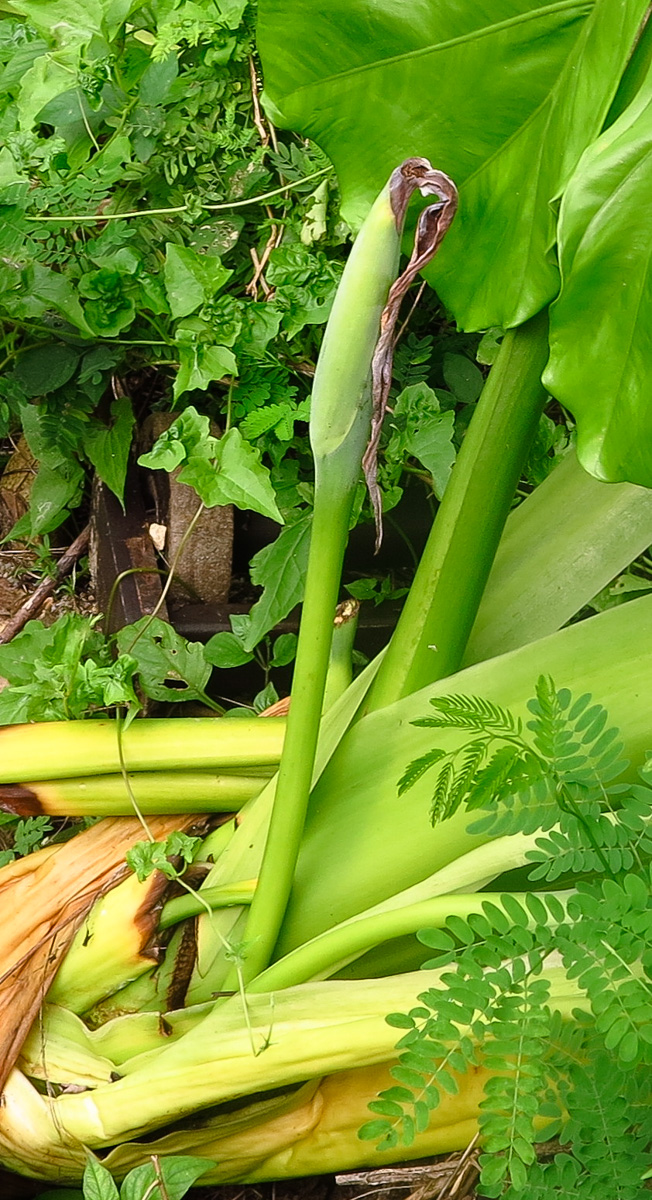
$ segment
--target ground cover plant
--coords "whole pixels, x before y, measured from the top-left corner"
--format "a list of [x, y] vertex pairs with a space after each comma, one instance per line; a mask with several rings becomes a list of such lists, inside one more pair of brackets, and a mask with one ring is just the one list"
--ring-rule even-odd
[[[3, 729], [4, 802], [34, 816], [40, 794], [90, 769], [128, 788], [152, 770], [167, 770], [182, 796], [187, 772], [218, 772], [230, 781], [281, 765], [278, 774], [203, 841], [194, 795], [171, 816], [140, 817], [100, 821], [61, 848], [49, 846], [2, 869], [2, 1002], [22, 1004], [20, 1029], [3, 1015], [0, 1033], [7, 1070], [0, 1133], [3, 1161], [36, 1178], [79, 1181], [89, 1149], [118, 1179], [154, 1155], [196, 1154], [214, 1164], [201, 1181], [253, 1180], [392, 1161], [465, 1146], [479, 1129], [483, 1142], [482, 1195], [644, 1197], [650, 1172], [650, 797], [644, 760], [649, 746], [650, 602], [647, 596], [561, 629], [650, 539], [646, 318], [649, 278], [643, 217], [649, 162], [650, 26], [647, 3], [507, 3], [404, 6], [350, 2], [341, 11], [301, 0], [262, 0], [258, 33], [270, 113], [321, 142], [335, 163], [350, 220], [363, 220], [333, 305], [313, 391], [310, 436], [316, 464], [313, 532], [289, 720], [85, 722]], [[386, 403], [397, 298], [421, 268], [433, 273], [454, 317], [467, 329], [507, 329], [469, 425], [399, 624], [387, 651], [323, 710], [337, 582], [361, 465], [374, 495], [374, 437]], [[571, 455], [507, 517], [546, 400], [545, 382], [577, 418], [578, 457], [610, 483], [593, 480]], [[411, 193], [426, 205], [405, 227], [411, 261], [401, 270], [398, 250]], [[161, 962], [153, 962], [151, 938], [178, 923]], [[560, 1137], [561, 1152], [539, 1163], [535, 1142]], [[64, 882], [73, 863], [84, 872], [86, 893]], [[460, 105], [460, 85], [473, 78], [471, 112]], [[166, 899], [169, 881], [186, 894]]]
[[[254, 562], [251, 577], [268, 592], [249, 624], [239, 624], [240, 654], [250, 653], [301, 598], [303, 571], [289, 585], [288, 560], [305, 561], [312, 497], [306, 425], [316, 353], [352, 234], [338, 213], [336, 180], [330, 163], [314, 142], [276, 133], [261, 114], [253, 36], [255, 4], [238, 3], [134, 6], [86, 13], [72, 4], [55, 22], [48, 4], [8, 6], [1, 23], [2, 228], [0, 436], [24, 434], [38, 466], [28, 511], [11, 532], [13, 537], [46, 538], [87, 500], [89, 466], [122, 499], [127, 465], [137, 426], [151, 409], [184, 414], [148, 461], [154, 469], [183, 464], [183, 478], [207, 505], [232, 503], [285, 523], [274, 551]], [[410, 336], [397, 359], [395, 428], [384, 441], [380, 480], [386, 510], [397, 504], [409, 478], [424, 476], [427, 492], [441, 496], [455, 455], [452, 414], [476, 400], [483, 376], [472, 360], [477, 339], [444, 338], [434, 350], [432, 331]], [[227, 435], [212, 448], [206, 421], [198, 425], [197, 408]], [[355, 519], [370, 515], [360, 487]], [[219, 664], [228, 663], [226, 640], [213, 650]]]

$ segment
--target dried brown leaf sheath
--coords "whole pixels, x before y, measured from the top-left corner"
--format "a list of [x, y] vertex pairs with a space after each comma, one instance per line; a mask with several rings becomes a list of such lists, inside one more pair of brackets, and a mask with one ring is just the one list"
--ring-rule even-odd
[[458, 201], [457, 189], [452, 181], [443, 173], [432, 168], [427, 159], [414, 158], [406, 160], [393, 174], [390, 183], [390, 198], [398, 230], [402, 227], [410, 197], [417, 188], [424, 195], [436, 195], [442, 198], [438, 202], [427, 207], [419, 216], [412, 255], [405, 270], [392, 285], [381, 319], [380, 334], [372, 362], [373, 407], [370, 439], [362, 463], [376, 519], [376, 553], [380, 546], [382, 538], [382, 521], [381, 498], [377, 482], [377, 458], [381, 432], [391, 384], [396, 325], [402, 300], [418, 274], [431, 260], [437, 251], [455, 215]]
[[[142, 825], [134, 818], [110, 818], [100, 822], [63, 845], [36, 853], [0, 871], [0, 1089], [4, 1085], [60, 962], [81, 922], [96, 899], [117, 885], [130, 871], [124, 859], [126, 851], [143, 836]], [[188, 816], [150, 817], [149, 827], [155, 840], [164, 840], [172, 831], [205, 825], [206, 817]]]

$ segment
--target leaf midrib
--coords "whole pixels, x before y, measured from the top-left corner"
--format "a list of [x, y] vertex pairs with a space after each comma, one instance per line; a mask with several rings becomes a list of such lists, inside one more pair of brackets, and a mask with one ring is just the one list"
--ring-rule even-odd
[[[444, 42], [435, 43], [400, 54], [378, 59], [343, 71], [316, 79], [284, 95], [282, 99], [286, 101], [317, 88], [398, 63], [445, 51], [460, 45], [478, 40], [531, 21], [536, 21], [559, 12], [576, 10], [590, 12], [594, 7], [596, 0], [558, 0], [546, 6], [470, 32]], [[274, 102], [280, 104], [281, 99]]]

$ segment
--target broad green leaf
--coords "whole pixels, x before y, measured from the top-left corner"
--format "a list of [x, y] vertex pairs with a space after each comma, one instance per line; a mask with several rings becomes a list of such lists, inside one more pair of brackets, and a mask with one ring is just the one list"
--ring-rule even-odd
[[245, 651], [239, 640], [233, 632], [223, 631], [212, 636], [205, 645], [204, 652], [205, 658], [208, 663], [221, 669], [229, 669], [243, 665], [251, 661], [253, 657], [253, 653]]
[[333, 159], [344, 196], [344, 215], [356, 226], [370, 207], [372, 196], [393, 166], [410, 154], [424, 155], [461, 185], [459, 213], [428, 275], [464, 329], [516, 325], [539, 310], [557, 291], [559, 273], [549, 251], [555, 235], [551, 203], [569, 177], [586, 145], [600, 130], [647, 7], [645, 0], [603, 0], [534, 4], [529, 0], [494, 0], [490, 3], [425, 0], [419, 5], [396, 5], [393, 0], [343, 0], [315, 5], [314, 0], [261, 0], [259, 34], [270, 114], [279, 122], [315, 139]]
[[515, 134], [543, 102], [574, 43], [592, 4], [580, 2], [544, 4], [531, 0], [423, 0], [419, 4], [377, 0], [259, 0], [258, 42], [265, 73], [265, 97], [270, 114], [278, 123], [314, 138], [334, 161], [344, 200], [344, 216], [357, 228], [394, 167], [409, 155], [423, 155], [461, 184]]
[[110, 1172], [95, 1159], [89, 1155], [83, 1178], [83, 1190], [85, 1200], [118, 1200], [118, 1189]]
[[151, 469], [161, 469], [172, 471], [189, 457], [203, 457], [209, 459], [214, 457], [217, 443], [217, 439], [210, 434], [210, 422], [208, 417], [199, 413], [194, 406], [188, 406], [158, 438], [151, 451], [138, 457], [138, 464]]
[[95, 36], [104, 36], [111, 41], [136, 5], [136, 0], [5, 0], [4, 7], [8, 10], [26, 16], [31, 24], [50, 41], [54, 41], [61, 46], [87, 44]]
[[255, 585], [264, 587], [263, 594], [250, 611], [241, 639], [244, 649], [251, 651], [265, 635], [297, 605], [303, 600], [310, 538], [311, 516], [306, 516], [282, 531], [273, 543], [259, 551], [252, 559], [250, 565], [251, 580]]
[[230, 277], [233, 272], [221, 266], [220, 257], [200, 254], [190, 248], [168, 242], [166, 249], [166, 256], [164, 272], [166, 292], [172, 315], [176, 318], [186, 317], [195, 311], [208, 300], [212, 298]]
[[82, 467], [71, 460], [61, 460], [60, 464], [54, 469], [44, 463], [40, 465], [38, 473], [32, 485], [30, 499], [31, 536], [50, 532], [59, 526], [66, 515], [68, 508], [74, 508], [80, 501], [84, 483], [84, 473]]
[[205, 459], [190, 458], [179, 474], [179, 481], [193, 487], [207, 507], [232, 503], [241, 509], [256, 511], [282, 524], [283, 519], [278, 509], [268, 469], [260, 462], [259, 452], [246, 442], [238, 430], [233, 428], [217, 442], [215, 453], [216, 469]]
[[281, 324], [282, 314], [272, 303], [250, 302], [243, 310], [243, 324], [239, 339], [239, 347], [246, 350], [249, 355], [258, 358], [263, 357], [268, 344], [271, 339], [277, 336]]
[[272, 657], [270, 661], [270, 667], [275, 668], [282, 667], [290, 664], [294, 659], [296, 655], [297, 645], [298, 639], [296, 634], [292, 633], [278, 635], [274, 643]]
[[[559, 272], [550, 250], [556, 237], [553, 205], [576, 166], [583, 151], [600, 132], [648, 6], [645, 0], [597, 0], [562, 70], [535, 111], [519, 127], [509, 140], [467, 180], [461, 195], [459, 214], [430, 273], [443, 300], [454, 311], [461, 328], [484, 329], [491, 325], [516, 326], [539, 311], [559, 290]], [[476, 262], [480, 270], [459, 270], [462, 262]]]
[[[173, 1156], [158, 1158], [158, 1166], [167, 1200], [181, 1200], [200, 1177], [215, 1166], [212, 1161], [192, 1156]], [[142, 1200], [147, 1195], [151, 1195], [153, 1200], [159, 1200], [163, 1194], [160, 1187], [152, 1187], [159, 1177], [152, 1163], [146, 1163], [130, 1171], [121, 1185], [120, 1200]]]
[[172, 84], [178, 75], [179, 68], [177, 56], [170, 53], [164, 60], [150, 62], [140, 79], [139, 90], [139, 100], [143, 105], [154, 106], [161, 104], [166, 98]]
[[94, 467], [98, 475], [122, 503], [126, 473], [135, 419], [130, 399], [125, 395], [118, 395], [111, 405], [111, 423], [108, 427], [97, 419], [90, 421], [85, 433], [83, 445], [85, 453]]
[[260, 714], [279, 700], [279, 695], [273, 683], [269, 682], [253, 699], [253, 707], [256, 714]]
[[133, 625], [124, 627], [116, 636], [119, 653], [129, 655], [137, 662], [141, 686], [145, 694], [156, 700], [171, 701], [195, 700], [201, 699], [212, 670], [204, 657], [204, 646], [200, 643], [186, 642], [168, 623], [159, 619], [145, 616]]
[[[393, 423], [397, 426], [388, 446], [388, 454], [393, 457], [407, 453], [416, 457], [432, 475], [435, 493], [440, 499], [445, 490], [456, 455], [452, 440], [454, 425], [454, 415], [451, 410], [441, 414], [439, 401], [435, 392], [424, 381], [404, 388], [393, 406]], [[471, 369], [478, 370], [468, 359], [462, 359]], [[470, 381], [465, 373], [463, 377], [466, 386]], [[449, 355], [449, 359], [460, 357]]]
[[443, 495], [455, 461], [456, 453], [452, 440], [454, 428], [454, 412], [449, 411], [439, 414], [433, 414], [425, 418], [407, 439], [407, 446], [411, 454], [415, 456], [431, 474], [435, 493], [440, 500]]
[[79, 57], [79, 50], [71, 49], [46, 54], [36, 59], [33, 65], [23, 76], [18, 104], [18, 110], [21, 129], [30, 132], [39, 113], [52, 99], [70, 90], [75, 78]]
[[459, 354], [445, 353], [443, 363], [443, 371], [445, 382], [457, 399], [466, 404], [473, 403], [478, 399], [484, 383], [484, 379], [478, 367], [465, 356]]
[[102, 337], [114, 337], [131, 323], [135, 316], [135, 306], [134, 301], [128, 289], [128, 282], [119, 270], [107, 267], [103, 267], [98, 270], [84, 274], [79, 281], [78, 287], [80, 295], [88, 299], [84, 307], [84, 315], [93, 332]]
[[30, 398], [42, 396], [57, 390], [72, 378], [80, 358], [80, 350], [63, 343], [48, 343], [28, 350], [19, 358], [13, 374], [18, 380], [25, 395]]
[[13, 685], [19, 686], [30, 682], [33, 677], [33, 665], [53, 643], [55, 634], [53, 627], [45, 627], [40, 621], [30, 620], [24, 629], [14, 637], [10, 643], [0, 646], [0, 674]]
[[19, 204], [23, 202], [29, 189], [29, 178], [19, 173], [15, 160], [7, 147], [3, 147], [0, 151], [0, 204], [5, 205]]
[[607, 482], [624, 480], [652, 487], [652, 409], [649, 402], [652, 385], [652, 245], [649, 234], [652, 221], [652, 74], [637, 97], [621, 117], [585, 152], [566, 190], [560, 212], [560, 256], [563, 284], [560, 296], [551, 309], [551, 356], [543, 379], [555, 397], [572, 411], [577, 421], [577, 453], [585, 469]]
[[26, 273], [26, 287], [31, 295], [45, 304], [47, 308], [57, 311], [86, 336], [92, 336], [92, 332], [84, 316], [75, 287], [67, 277], [39, 263], [34, 263]]
[[173, 395], [175, 400], [184, 393], [195, 388], [205, 390], [211, 382], [222, 379], [228, 375], [237, 375], [238, 371], [236, 359], [231, 350], [225, 346], [215, 345], [204, 347], [197, 343], [179, 346], [180, 365], [174, 385]]
[[233, 30], [237, 29], [242, 19], [243, 14], [247, 6], [248, 0], [216, 0], [216, 5], [218, 9], [226, 27]]

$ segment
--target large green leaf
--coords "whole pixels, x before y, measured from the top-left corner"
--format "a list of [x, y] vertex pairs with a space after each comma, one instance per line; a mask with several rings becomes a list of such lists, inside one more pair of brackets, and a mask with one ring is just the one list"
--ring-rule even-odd
[[386, 173], [409, 153], [426, 156], [460, 185], [460, 212], [430, 273], [441, 295], [464, 329], [519, 324], [555, 296], [560, 278], [550, 250], [555, 238], [551, 205], [588, 144], [601, 128], [647, 7], [645, 0], [599, 0], [595, 3], [569, 0], [544, 5], [527, 0], [420, 0], [398, 5], [392, 0], [260, 0], [259, 43], [265, 67], [267, 101], [276, 120], [316, 139], [333, 159], [343, 192], [345, 216], [357, 224]]
[[461, 184], [516, 133], [546, 97], [590, 11], [592, 0], [567, 0], [549, 5], [533, 0], [337, 0], [259, 0], [258, 42], [265, 73], [265, 100], [276, 122], [316, 139], [334, 161], [343, 195], [345, 217], [357, 227], [396, 164], [411, 155], [425, 156]]
[[[562, 70], [542, 103], [508, 142], [466, 182], [458, 218], [431, 272], [438, 290], [464, 328], [477, 329], [496, 324], [507, 326], [519, 325], [555, 297], [559, 286], [559, 272], [551, 250], [555, 240], [555, 216], [551, 202], [560, 194], [584, 150], [600, 132], [647, 9], [647, 0], [597, 0]], [[460, 270], [460, 263], [477, 263], [480, 270]]]
[[622, 480], [652, 486], [652, 326], [652, 71], [637, 97], [623, 115], [585, 152], [566, 190], [561, 207], [559, 231], [563, 284], [561, 294], [551, 310], [551, 357], [544, 379], [555, 396], [572, 411], [578, 422], [578, 456], [587, 470], [608, 482]]

